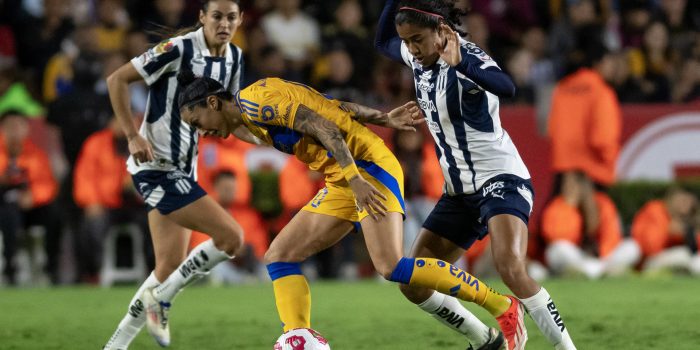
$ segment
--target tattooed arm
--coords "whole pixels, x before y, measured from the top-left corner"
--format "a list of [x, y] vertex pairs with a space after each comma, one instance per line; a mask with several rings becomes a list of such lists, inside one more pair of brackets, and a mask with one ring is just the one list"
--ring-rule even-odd
[[363, 124], [367, 123], [402, 130], [416, 131], [414, 127], [425, 120], [416, 103], [411, 101], [387, 113], [365, 106], [350, 102], [342, 101], [340, 108], [348, 112], [352, 113], [354, 119]]
[[371, 184], [363, 179], [356, 167], [354, 160], [341, 132], [336, 124], [324, 118], [304, 105], [299, 105], [294, 118], [293, 129], [304, 134], [315, 138], [331, 153], [343, 170], [344, 175], [355, 195], [358, 206], [362, 209], [367, 209], [369, 214], [376, 220], [377, 218], [376, 214], [385, 215], [386, 211], [386, 206], [381, 202], [387, 198]]

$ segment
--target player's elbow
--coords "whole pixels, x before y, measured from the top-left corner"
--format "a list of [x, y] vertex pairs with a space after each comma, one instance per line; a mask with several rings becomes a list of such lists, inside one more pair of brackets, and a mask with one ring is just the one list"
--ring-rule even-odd
[[512, 83], [509, 86], [506, 91], [505, 97], [510, 98], [511, 98], [515, 97], [517, 90], [516, 86]]
[[108, 90], [114, 90], [119, 84], [123, 82], [123, 80], [119, 73], [119, 71], [117, 70], [109, 75], [106, 79], [107, 86]]
[[510, 98], [511, 98], [515, 97], [517, 90], [516, 86], [513, 82], [509, 80], [501, 89], [498, 94], [499, 97]]

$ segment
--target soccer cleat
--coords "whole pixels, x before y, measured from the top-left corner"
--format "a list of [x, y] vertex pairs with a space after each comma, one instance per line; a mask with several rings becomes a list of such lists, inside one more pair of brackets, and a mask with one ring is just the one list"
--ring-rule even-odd
[[524, 307], [518, 299], [512, 296], [507, 296], [511, 300], [511, 304], [507, 311], [500, 316], [496, 318], [500, 326], [506, 341], [507, 346], [507, 350], [523, 350], [527, 341], [527, 331], [524, 324], [524, 320], [525, 312]]
[[153, 289], [147, 289], [143, 294], [142, 299], [144, 303], [146, 312], [147, 328], [151, 335], [161, 347], [167, 347], [170, 343], [170, 337], [168, 319], [169, 310], [172, 304], [156, 300], [152, 293]]
[[106, 345], [101, 349], [104, 350], [127, 350], [127, 348], [125, 347], [116, 347], [108, 345]]
[[[489, 339], [486, 344], [483, 345], [476, 350], [498, 350], [505, 349], [506, 343], [502, 332], [495, 328], [489, 328]], [[470, 345], [466, 350], [475, 350], [472, 345]]]

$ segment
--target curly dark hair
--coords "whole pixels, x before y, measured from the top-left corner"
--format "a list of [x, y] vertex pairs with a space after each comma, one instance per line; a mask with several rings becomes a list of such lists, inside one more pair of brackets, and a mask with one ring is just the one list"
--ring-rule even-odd
[[[460, 17], [467, 15], [467, 9], [460, 9], [455, 6], [457, 0], [407, 0], [399, 2], [398, 10], [395, 17], [395, 24], [399, 25], [405, 23], [409, 23], [438, 30], [437, 29], [441, 22], [445, 23], [449, 26], [461, 36], [464, 37], [467, 33], [459, 28], [461, 24]], [[406, 9], [401, 9], [405, 7], [409, 7]]]
[[191, 110], [198, 105], [206, 108], [206, 97], [214, 95], [222, 99], [229, 100], [233, 99], [232, 94], [218, 81], [208, 77], [196, 77], [193, 72], [188, 70], [183, 70], [178, 74], [177, 79], [180, 90], [178, 96], [178, 109], [187, 108]]

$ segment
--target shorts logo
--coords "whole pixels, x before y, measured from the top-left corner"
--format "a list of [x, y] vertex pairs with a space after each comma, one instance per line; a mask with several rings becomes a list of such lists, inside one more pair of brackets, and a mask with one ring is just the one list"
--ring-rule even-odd
[[482, 196], [485, 197], [490, 194], [493, 197], [497, 197], [503, 199], [504, 199], [504, 196], [503, 189], [505, 186], [503, 181], [496, 181], [483, 188], [483, 192]]
[[150, 195], [151, 191], [150, 189], [149, 191], [149, 186], [148, 184], [144, 182], [140, 182], [138, 185], [139, 187], [139, 191], [143, 197], [147, 197]]
[[326, 188], [322, 188], [312, 200], [310, 204], [314, 208], [318, 208], [323, 200], [324, 200], [328, 193], [328, 189]]
[[518, 191], [521, 196], [528, 202], [530, 209], [530, 215], [532, 212], [533, 202], [533, 198], [532, 193], [525, 185], [521, 185], [521, 186], [517, 188]]
[[168, 172], [166, 176], [167, 176], [167, 179], [172, 180], [177, 180], [188, 176], [183, 172], [179, 170], [173, 170], [175, 171]]
[[188, 181], [184, 179], [180, 179], [175, 182], [175, 186], [178, 191], [183, 195], [184, 195], [188, 194], [191, 190], [192, 188]]

